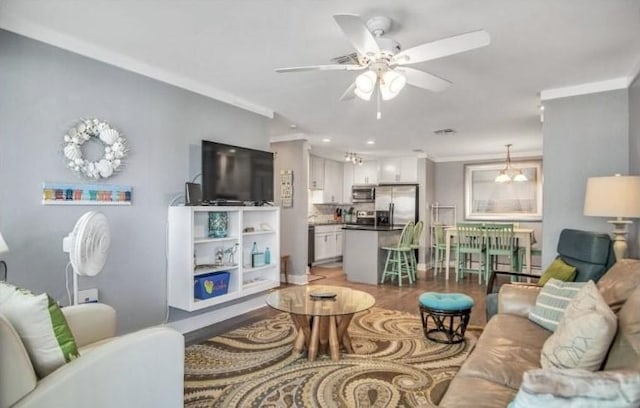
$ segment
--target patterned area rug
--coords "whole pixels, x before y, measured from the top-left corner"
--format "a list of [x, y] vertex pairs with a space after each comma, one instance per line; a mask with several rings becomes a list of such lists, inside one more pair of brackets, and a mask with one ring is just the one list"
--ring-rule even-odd
[[354, 316], [349, 328], [355, 354], [343, 354], [340, 362], [333, 362], [326, 355], [310, 363], [304, 354], [291, 354], [296, 330], [288, 315], [284, 313], [211, 339], [204, 343], [188, 347], [185, 352], [185, 407], [398, 407], [435, 406], [448, 386], [449, 382], [476, 343], [478, 331], [467, 330], [466, 341], [456, 345], [445, 345], [429, 341], [424, 337], [419, 316], [377, 308]]

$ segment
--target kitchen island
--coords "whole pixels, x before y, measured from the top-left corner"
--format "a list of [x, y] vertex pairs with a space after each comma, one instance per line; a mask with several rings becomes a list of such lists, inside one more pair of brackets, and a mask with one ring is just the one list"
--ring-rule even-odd
[[376, 226], [348, 225], [343, 227], [344, 235], [343, 267], [347, 280], [351, 282], [374, 284], [375, 285], [379, 284], [384, 268], [387, 252], [381, 249], [382, 246], [394, 246], [398, 244], [403, 227], [401, 226]]

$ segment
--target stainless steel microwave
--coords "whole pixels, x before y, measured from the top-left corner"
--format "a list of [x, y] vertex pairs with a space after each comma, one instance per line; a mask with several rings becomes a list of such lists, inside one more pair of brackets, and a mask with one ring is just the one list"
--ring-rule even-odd
[[356, 203], [369, 202], [374, 202], [375, 198], [375, 185], [352, 185], [352, 202]]

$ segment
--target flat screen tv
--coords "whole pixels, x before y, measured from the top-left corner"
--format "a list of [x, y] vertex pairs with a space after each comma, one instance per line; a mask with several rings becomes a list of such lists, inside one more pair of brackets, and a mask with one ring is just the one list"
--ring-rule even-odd
[[202, 140], [202, 198], [204, 203], [247, 202], [253, 202], [260, 205], [266, 202], [272, 202], [274, 197], [274, 172], [273, 153], [269, 152], [245, 148]]

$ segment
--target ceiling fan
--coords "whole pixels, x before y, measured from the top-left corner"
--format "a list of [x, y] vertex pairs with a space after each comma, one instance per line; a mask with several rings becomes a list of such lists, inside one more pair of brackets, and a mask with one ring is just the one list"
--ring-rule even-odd
[[490, 36], [486, 31], [480, 30], [462, 34], [426, 43], [402, 51], [399, 43], [392, 39], [383, 36], [391, 27], [391, 19], [384, 16], [373, 17], [364, 23], [359, 16], [350, 14], [334, 14], [334, 19], [355, 48], [357, 53], [333, 59], [338, 64], [279, 68], [275, 72], [284, 73], [289, 72], [334, 70], [349, 71], [366, 71], [358, 76], [341, 97], [340, 100], [352, 99], [355, 95], [368, 102], [377, 89], [378, 119], [380, 119], [380, 100], [390, 100], [396, 97], [406, 84], [436, 92], [442, 92], [450, 86], [451, 82], [429, 73], [405, 66], [411, 64], [427, 61], [483, 47], [490, 43]]

